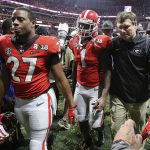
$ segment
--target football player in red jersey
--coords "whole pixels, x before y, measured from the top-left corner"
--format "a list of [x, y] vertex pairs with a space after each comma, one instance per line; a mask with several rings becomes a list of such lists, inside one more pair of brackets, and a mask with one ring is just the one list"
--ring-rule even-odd
[[[49, 70], [51, 69], [55, 78], [56, 82], [64, 97], [68, 100], [69, 104], [69, 108], [68, 112], [69, 118], [70, 123], [72, 123], [74, 116], [74, 102], [71, 90], [69, 83], [64, 74], [62, 66], [60, 62], [58, 54], [60, 50], [59, 42], [57, 38], [50, 36], [40, 36], [35, 34], [35, 24], [36, 20], [31, 10], [22, 7], [18, 7], [13, 11], [12, 15], [12, 19], [14, 31], [14, 35], [6, 35], [0, 37], [0, 54], [7, 69], [11, 75], [11, 81], [14, 87], [16, 98], [15, 106], [15, 110], [16, 116], [19, 122], [23, 124], [30, 135], [30, 139], [29, 150], [47, 150], [47, 139], [48, 131], [51, 125], [52, 121], [52, 105], [51, 101], [53, 98], [49, 92], [50, 87], [49, 76]], [[3, 82], [2, 85], [3, 88]]]
[[[98, 141], [98, 147], [103, 143], [102, 138], [102, 131], [101, 129], [103, 125], [103, 110], [107, 96], [110, 82], [109, 80], [110, 74], [110, 68], [109, 64], [111, 60], [107, 58], [110, 49], [112, 44], [111, 38], [107, 36], [103, 35], [98, 35], [98, 27], [99, 19], [98, 15], [95, 11], [91, 10], [84, 10], [80, 15], [77, 21], [77, 28], [78, 34], [69, 41], [69, 48], [73, 51], [74, 55], [75, 62], [77, 65], [77, 81], [76, 88], [74, 96], [76, 107], [76, 112], [79, 123], [80, 130], [83, 136], [85, 141], [86, 147], [92, 147], [93, 143], [92, 144], [92, 139], [90, 135], [90, 128], [94, 128], [99, 132]], [[100, 91], [101, 78], [103, 78], [100, 72], [100, 66], [104, 72], [104, 88]], [[101, 93], [99, 96], [99, 90]]]

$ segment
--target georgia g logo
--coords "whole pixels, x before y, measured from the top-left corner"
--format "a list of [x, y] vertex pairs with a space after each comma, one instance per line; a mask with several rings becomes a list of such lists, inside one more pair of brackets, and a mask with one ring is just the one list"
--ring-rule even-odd
[[138, 56], [142, 56], [143, 55], [143, 51], [140, 49], [133, 49], [131, 52], [132, 54]]
[[10, 55], [12, 52], [11, 48], [6, 48], [5, 53], [8, 55]]

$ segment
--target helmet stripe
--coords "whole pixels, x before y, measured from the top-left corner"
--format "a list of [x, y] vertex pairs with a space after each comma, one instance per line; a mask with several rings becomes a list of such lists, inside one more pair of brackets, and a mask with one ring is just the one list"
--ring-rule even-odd
[[91, 10], [87, 10], [84, 15], [83, 18], [86, 18], [88, 14]]

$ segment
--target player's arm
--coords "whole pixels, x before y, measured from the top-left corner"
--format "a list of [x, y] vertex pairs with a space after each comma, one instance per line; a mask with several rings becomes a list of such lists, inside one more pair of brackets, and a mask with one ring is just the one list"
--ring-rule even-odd
[[76, 86], [77, 80], [77, 62], [73, 61], [72, 68], [72, 90], [73, 94], [74, 94]]
[[50, 46], [53, 51], [53, 54], [52, 51], [50, 51], [49, 56], [50, 63], [49, 61], [51, 68], [51, 70], [55, 78], [55, 79], [57, 86], [62, 93], [65, 98], [69, 101], [69, 105], [70, 107], [74, 107], [74, 103], [73, 96], [72, 94], [70, 85], [68, 80], [65, 75], [63, 70], [63, 66], [61, 62], [60, 61], [60, 56], [59, 58], [60, 51], [60, 47], [59, 42], [56, 41], [58, 41], [57, 38], [54, 38], [52, 39], [53, 41]]
[[68, 101], [69, 105], [68, 113], [69, 123], [73, 123], [74, 121], [74, 105], [75, 107], [73, 97], [70, 85], [69, 86], [69, 82], [66, 77], [64, 73], [62, 63], [61, 65], [59, 57], [60, 49], [60, 44], [58, 39], [54, 37], [50, 37], [49, 40], [49, 53], [48, 53], [50, 58], [49, 61], [49, 62], [51, 66], [51, 68], [50, 68], [53, 74], [58, 88], [62, 93], [64, 97]]
[[97, 108], [97, 109], [101, 111], [105, 106], [105, 105], [109, 91], [111, 80], [111, 71], [112, 63], [111, 59], [112, 61], [110, 54], [110, 52], [112, 48], [112, 44], [111, 40], [109, 41], [108, 42], [106, 47], [102, 52], [100, 58], [101, 62], [100, 60], [101, 66], [101, 70], [103, 71], [104, 79], [101, 84], [103, 84], [101, 90], [100, 88], [101, 92], [99, 93], [101, 93], [100, 97], [97, 102], [96, 104]]
[[59, 58], [57, 54], [55, 54], [50, 58], [53, 58], [53, 62], [51, 66], [51, 70], [53, 74], [58, 88], [66, 99], [67, 101], [68, 99], [69, 107], [68, 111], [69, 119], [69, 123], [73, 123], [74, 121], [74, 106], [75, 106], [73, 97], [71, 89], [69, 82], [64, 73], [62, 65], [59, 61], [58, 63]]
[[108, 57], [108, 51], [106, 50], [102, 55], [103, 58], [101, 58], [102, 68], [104, 76], [104, 80], [102, 84], [103, 84], [100, 98], [99, 99], [99, 109], [102, 110], [105, 106], [105, 105], [109, 91], [111, 79], [111, 69], [110, 65], [111, 63], [111, 59], [112, 58]]
[[59, 89], [62, 93], [65, 98], [69, 101], [69, 106], [73, 107], [74, 106], [74, 102], [71, 89], [70, 86], [70, 85], [63, 71], [63, 68], [61, 63], [56, 63], [58, 64], [52, 65], [51, 69], [54, 75], [56, 82], [57, 85]]

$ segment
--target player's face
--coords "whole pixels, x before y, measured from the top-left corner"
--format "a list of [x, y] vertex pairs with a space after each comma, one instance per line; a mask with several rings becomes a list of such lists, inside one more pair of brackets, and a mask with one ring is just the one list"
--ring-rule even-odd
[[102, 30], [104, 34], [111, 37], [113, 30], [114, 29], [106, 29]]
[[19, 36], [29, 34], [34, 30], [35, 26], [35, 21], [31, 21], [28, 16], [28, 12], [23, 10], [15, 10], [12, 14], [12, 20], [14, 32], [16, 35], [21, 35]]
[[117, 27], [119, 34], [120, 32], [120, 37], [125, 40], [128, 41], [129, 41], [133, 40], [136, 35], [137, 26], [134, 24], [133, 23], [130, 19], [126, 19], [125, 21], [121, 23], [117, 23]]

